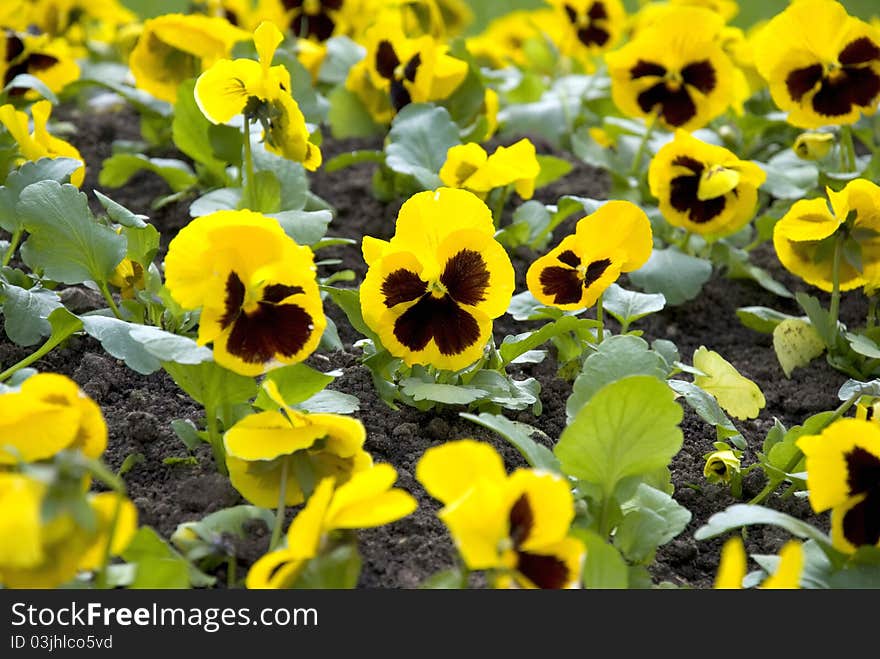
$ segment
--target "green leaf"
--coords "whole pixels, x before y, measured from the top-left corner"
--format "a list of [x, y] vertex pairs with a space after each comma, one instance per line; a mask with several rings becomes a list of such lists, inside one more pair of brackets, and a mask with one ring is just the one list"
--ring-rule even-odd
[[880, 347], [867, 336], [849, 332], [845, 336], [851, 347], [858, 354], [874, 359], [880, 358]]
[[484, 390], [460, 385], [442, 384], [427, 382], [418, 378], [411, 377], [401, 380], [399, 384], [404, 395], [411, 397], [414, 401], [433, 401], [439, 403], [455, 405], [465, 405], [476, 401], [487, 396], [489, 392]]
[[194, 400], [205, 408], [217, 409], [222, 406], [247, 403], [257, 395], [258, 389], [255, 379], [240, 375], [226, 369], [213, 361], [196, 364], [186, 364], [167, 362], [161, 364], [178, 386]]
[[554, 156], [546, 155], [537, 155], [537, 159], [540, 166], [540, 171], [538, 176], [535, 181], [535, 188], [538, 189], [554, 182], [564, 177], [572, 171], [573, 165], [568, 161]]
[[146, 459], [143, 453], [135, 453], [127, 455], [118, 471], [118, 476], [123, 476], [136, 466], [136, 465], [144, 463]]
[[370, 330], [363, 318], [361, 311], [359, 293], [358, 289], [348, 289], [329, 286], [322, 286], [321, 290], [326, 291], [330, 296], [333, 301], [346, 315], [353, 328], [362, 335], [370, 339], [377, 347], [382, 345], [377, 335]]
[[694, 376], [694, 384], [713, 395], [724, 410], [736, 418], [742, 420], [756, 418], [766, 404], [765, 397], [757, 384], [741, 375], [736, 368], [716, 352], [701, 346], [695, 351], [693, 358], [693, 366], [706, 374]]
[[773, 331], [773, 346], [778, 360], [786, 376], [790, 378], [792, 371], [796, 368], [805, 366], [825, 351], [825, 344], [813, 325], [807, 321], [790, 317], [780, 322]]
[[346, 36], [334, 36], [324, 42], [326, 53], [319, 69], [317, 78], [320, 83], [334, 86], [342, 84], [347, 80], [350, 69], [366, 55], [366, 49]]
[[[289, 405], [300, 403], [320, 392], [335, 379], [334, 375], [326, 374], [316, 370], [302, 363], [298, 363], [271, 370], [265, 378], [277, 386], [283, 400]], [[264, 410], [278, 410], [278, 405], [268, 395], [262, 387], [253, 405]]]
[[683, 397], [690, 407], [705, 421], [716, 428], [719, 440], [728, 440], [740, 449], [746, 449], [745, 439], [724, 412], [716, 399], [710, 394], [695, 384], [683, 380], [671, 379], [666, 381], [674, 391]]
[[99, 341], [104, 349], [113, 357], [124, 360], [127, 366], [138, 373], [145, 375], [151, 374], [161, 368], [161, 362], [145, 348], [143, 344], [134, 340], [128, 332], [135, 326], [130, 323], [114, 318], [96, 315], [82, 316], [83, 327], [86, 333]]
[[0, 294], [3, 298], [2, 308], [3, 312], [5, 333], [10, 340], [21, 346], [28, 346], [36, 344], [41, 338], [50, 334], [51, 328], [47, 318], [53, 310], [63, 306], [59, 297], [55, 292], [38, 286], [28, 289], [4, 283], [0, 279]]
[[527, 332], [514, 336], [509, 335], [505, 337], [499, 349], [501, 357], [506, 365], [525, 353], [538, 347], [554, 337], [566, 332], [573, 331], [582, 321], [572, 316], [564, 316], [558, 320], [547, 324], [535, 331]]
[[545, 446], [536, 442], [530, 436], [538, 430], [524, 423], [513, 421], [502, 415], [498, 414], [481, 413], [477, 415], [466, 413], [460, 413], [461, 417], [494, 431], [513, 445], [522, 455], [531, 467], [548, 471], [554, 473], [561, 473], [559, 462], [555, 455]]
[[615, 283], [610, 285], [602, 295], [602, 302], [603, 308], [623, 325], [628, 325], [650, 314], [660, 311], [665, 307], [666, 300], [662, 293], [649, 294], [626, 290]]
[[40, 79], [30, 74], [25, 73], [21, 73], [16, 75], [3, 87], [2, 91], [5, 96], [11, 90], [33, 90], [40, 94], [45, 99], [50, 101], [54, 105], [59, 105], [59, 100], [49, 87]]
[[200, 346], [191, 338], [171, 333], [156, 327], [131, 324], [128, 330], [129, 336], [136, 342], [143, 346], [148, 353], [163, 362], [173, 362], [181, 364], [192, 365], [212, 361], [213, 357], [212, 351], [204, 346]]
[[172, 429], [180, 440], [181, 440], [189, 451], [193, 451], [205, 440], [191, 421], [183, 419], [174, 419], [170, 424]]
[[748, 307], [742, 307], [736, 310], [736, 314], [744, 326], [762, 333], [772, 333], [777, 326], [782, 322], [789, 319], [797, 318], [770, 308], [759, 306], [750, 306]]
[[194, 200], [189, 209], [190, 216], [195, 218], [215, 212], [219, 210], [233, 210], [238, 209], [241, 203], [242, 192], [240, 188], [232, 188], [229, 187], [213, 190], [205, 194]]
[[363, 163], [370, 163], [383, 164], [385, 161], [385, 155], [384, 151], [372, 150], [354, 150], [356, 151], [345, 152], [333, 157], [324, 164], [323, 169], [325, 172], [330, 173], [344, 169], [351, 166]]
[[325, 210], [312, 211], [290, 210], [277, 213], [270, 215], [279, 222], [287, 235], [292, 238], [300, 245], [313, 245], [323, 238], [332, 219], [332, 213]]
[[216, 511], [197, 521], [179, 523], [170, 538], [171, 543], [190, 561], [196, 561], [211, 556], [227, 556], [224, 548], [231, 545], [225, 540], [226, 536], [242, 539], [247, 537], [246, 523], [261, 519], [271, 531], [275, 522], [273, 511], [251, 505], [239, 505]]
[[734, 504], [723, 511], [713, 514], [705, 524], [696, 530], [693, 537], [698, 540], [703, 540], [718, 536], [739, 528], [752, 525], [769, 525], [781, 528], [798, 537], [813, 540], [828, 554], [837, 552], [831, 548], [831, 539], [819, 529], [802, 520], [781, 512], [761, 506], [748, 504]]
[[254, 165], [258, 175], [264, 172], [273, 174], [280, 187], [276, 210], [283, 211], [296, 211], [301, 210], [306, 206], [308, 194], [308, 179], [303, 166], [268, 151], [263, 143], [258, 143], [253, 144], [253, 155]]
[[586, 547], [586, 556], [583, 568], [583, 584], [585, 588], [602, 589], [625, 589], [629, 587], [628, 568], [626, 562], [615, 547], [609, 543], [597, 533], [584, 529], [574, 529], [572, 534], [583, 541]]
[[339, 84], [328, 96], [329, 103], [328, 122], [334, 139], [363, 138], [381, 134], [384, 130], [383, 126], [375, 122], [367, 109], [356, 94], [347, 89], [343, 84]]
[[670, 541], [686, 528], [692, 517], [691, 512], [679, 504], [668, 494], [642, 483], [638, 486], [635, 497], [623, 505], [624, 517], [616, 529], [614, 536], [614, 544], [627, 560], [633, 563], [644, 563], [649, 561], [658, 547]]
[[663, 293], [668, 305], [679, 305], [698, 296], [704, 284], [710, 279], [712, 272], [712, 263], [706, 260], [684, 254], [676, 248], [654, 250], [647, 263], [638, 270], [629, 273], [629, 281], [649, 293]]
[[250, 186], [243, 189], [250, 194], [242, 204], [247, 208], [265, 214], [277, 213], [281, 207], [281, 184], [275, 175], [270, 171], [255, 171], [253, 181]]
[[98, 181], [103, 187], [118, 188], [128, 183], [135, 174], [141, 171], [150, 171], [162, 178], [174, 192], [180, 192], [194, 186], [197, 181], [197, 176], [190, 166], [185, 162], [178, 159], [152, 158], [139, 154], [117, 153], [103, 161]]
[[90, 281], [105, 283], [126, 254], [126, 239], [105, 225], [98, 223], [89, 209], [86, 196], [70, 184], [62, 185], [55, 181], [47, 180], [30, 185], [22, 191], [17, 207], [17, 212], [30, 236], [22, 248], [22, 257], [30, 268], [43, 272], [44, 276], [61, 283], [76, 284]]
[[10, 172], [0, 190], [0, 227], [11, 233], [19, 229], [21, 225], [21, 220], [18, 215], [17, 206], [21, 192], [27, 187], [33, 183], [46, 180], [52, 180], [61, 183], [69, 182], [70, 175], [82, 165], [81, 161], [70, 158], [50, 158], [46, 157], [24, 163], [16, 170]]
[[799, 159], [791, 149], [783, 149], [778, 155], [773, 157], [766, 163], [756, 162], [767, 174], [765, 182], [761, 185], [761, 189], [777, 199], [801, 199], [818, 186], [818, 169], [815, 164]]
[[606, 498], [610, 498], [618, 485], [623, 479], [648, 473], [666, 466], [682, 446], [683, 435], [678, 425], [683, 417], [682, 408], [675, 402], [673, 393], [665, 382], [648, 375], [633, 375], [606, 385], [593, 395], [563, 432], [554, 452], [559, 459], [564, 473], [600, 487]]
[[297, 578], [293, 587], [299, 589], [353, 589], [357, 586], [362, 562], [356, 546], [352, 544], [346, 544], [337, 547], [309, 561]]
[[360, 409], [360, 402], [358, 398], [352, 395], [333, 390], [329, 390], [325, 389], [316, 393], [305, 400], [295, 405], [296, 408], [312, 413], [352, 414]]
[[822, 307], [818, 299], [803, 292], [796, 293], [796, 299], [807, 315], [813, 328], [824, 343], [826, 347], [832, 347], [833, 343], [832, 320], [829, 312]]
[[211, 586], [215, 583], [215, 579], [203, 573], [192, 565], [170, 546], [150, 526], [141, 526], [122, 553], [122, 559], [136, 565], [137, 573], [131, 588], [176, 589]]
[[880, 398], [880, 380], [875, 379], [867, 382], [863, 382], [852, 379], [848, 379], [839, 389], [838, 396], [841, 401], [845, 401], [856, 396], [870, 396], [876, 398]]
[[418, 589], [425, 589], [429, 590], [438, 589], [463, 589], [467, 587], [467, 580], [463, 572], [458, 568], [450, 568], [435, 573], [427, 578], [418, 585]]
[[452, 147], [460, 144], [458, 129], [445, 108], [428, 104], [410, 104], [403, 108], [395, 117], [388, 136], [389, 143], [385, 150], [387, 166], [395, 172], [412, 176], [427, 190], [432, 190], [443, 185], [438, 174], [446, 159], [447, 151]]
[[512, 248], [531, 243], [550, 223], [551, 219], [550, 212], [544, 204], [534, 200], [530, 200], [517, 207], [514, 211], [511, 223], [499, 231], [496, 235], [496, 239], [507, 247]]
[[569, 422], [591, 400], [596, 393], [606, 385], [631, 375], [649, 375], [661, 382], [666, 379], [667, 371], [664, 359], [659, 355], [651, 351], [647, 343], [639, 337], [628, 335], [611, 336], [600, 344], [598, 350], [586, 359], [581, 372], [574, 382], [571, 394], [566, 402], [566, 411]]
[[126, 257], [142, 265], [145, 269], [149, 267], [159, 249], [161, 237], [157, 229], [153, 225], [147, 224], [142, 228], [135, 228], [125, 227], [122, 232], [125, 236], [127, 241]]
[[148, 217], [144, 215], [135, 213], [110, 198], [99, 191], [95, 189], [94, 194], [105, 210], [111, 221], [128, 228], [144, 228], [148, 225], [146, 221]]
[[227, 176], [225, 171], [227, 163], [219, 159], [214, 152], [212, 140], [212, 132], [216, 133], [217, 129], [238, 133], [241, 142], [241, 132], [237, 129], [227, 126], [215, 126], [203, 115], [196, 102], [194, 94], [195, 79], [183, 81], [179, 87], [177, 101], [174, 106], [172, 129], [173, 140], [178, 149], [203, 166], [218, 181], [226, 181]]

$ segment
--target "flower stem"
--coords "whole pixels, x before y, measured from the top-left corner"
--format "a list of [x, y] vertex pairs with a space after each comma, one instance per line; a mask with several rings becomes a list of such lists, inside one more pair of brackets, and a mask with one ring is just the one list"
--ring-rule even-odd
[[276, 513], [275, 521], [269, 547], [269, 551], [275, 551], [280, 542], [286, 507], [286, 494], [288, 475], [289, 461], [287, 457], [282, 458], [279, 498]]
[[841, 260], [843, 243], [842, 237], [839, 233], [835, 239], [832, 267], [832, 291], [829, 311], [830, 333], [831, 341], [828, 347], [829, 351], [833, 351], [837, 342], [838, 330], [838, 321], [840, 301], [840, 264]]
[[634, 176], [638, 173], [647, 145], [652, 134], [657, 121], [657, 114], [655, 111], [648, 119], [646, 123], [646, 129], [643, 135], [642, 139], [636, 152], [629, 172], [629, 176]]
[[224, 475], [228, 474], [225, 458], [225, 452], [219, 432], [216, 411], [213, 406], [205, 406], [206, 422], [206, 428], [213, 455], [218, 471]]
[[597, 332], [597, 345], [602, 343], [604, 336], [604, 319], [603, 298], [604, 294], [600, 294], [596, 304], [596, 319], [598, 323]]
[[29, 355], [0, 373], [0, 382], [4, 382], [18, 371], [28, 366], [37, 361], [47, 354], [75, 331], [75, 326], [70, 332], [62, 336], [52, 336], [38, 349]]
[[101, 293], [116, 318], [121, 319], [122, 317], [120, 311], [113, 298], [110, 292], [106, 282], [99, 282], [99, 288]]
[[840, 137], [841, 159], [841, 165], [844, 172], [854, 172], [856, 169], [856, 159], [852, 128], [848, 124], [841, 127]]
[[9, 246], [3, 256], [0, 265], [7, 266], [15, 253], [24, 231], [23, 227], [20, 227], [12, 234]]
[[254, 166], [251, 146], [250, 125], [250, 121], [247, 115], [244, 116], [243, 135], [244, 167], [244, 173], [242, 176], [242, 197], [245, 207], [252, 210], [257, 210], [254, 196]]
[[495, 228], [499, 228], [501, 223], [503, 212], [511, 191], [511, 186], [509, 185], [496, 191], [496, 202], [493, 209], [493, 217]]

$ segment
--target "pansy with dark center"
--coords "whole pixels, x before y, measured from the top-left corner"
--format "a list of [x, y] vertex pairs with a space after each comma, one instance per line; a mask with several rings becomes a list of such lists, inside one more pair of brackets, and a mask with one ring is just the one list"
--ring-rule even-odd
[[[72, 55], [69, 54], [63, 41], [50, 42], [48, 35], [36, 34], [5, 30], [3, 37], [5, 41], [3, 52], [3, 60], [0, 64], [0, 76], [3, 88], [7, 86], [18, 76], [25, 74], [33, 76], [40, 80], [53, 91], [58, 92], [66, 85], [79, 77], [80, 69]], [[29, 87], [13, 87], [8, 90], [8, 95], [17, 97], [27, 94]]]
[[703, 142], [685, 131], [677, 131], [673, 140], [662, 147], [653, 158], [649, 167], [648, 180], [651, 192], [659, 201], [660, 210], [666, 220], [671, 224], [711, 238], [721, 237], [738, 231], [752, 218], [757, 206], [757, 190], [766, 178], [765, 172], [755, 163], [738, 159], [734, 153], [722, 147]]
[[403, 81], [414, 83], [416, 78], [417, 70], [421, 63], [421, 53], [416, 53], [406, 62], [405, 66], [401, 67], [401, 62], [396, 53], [393, 45], [390, 41], [384, 40], [379, 43], [376, 55], [375, 68], [379, 74], [390, 82], [390, 96], [392, 105], [395, 111], [399, 111], [411, 102], [411, 96]]
[[293, 364], [305, 359], [316, 347], [326, 323], [315, 277], [315, 269], [311, 249], [297, 244], [284, 233], [277, 221], [250, 211], [220, 211], [196, 219], [181, 231], [170, 244], [166, 262], [166, 282], [172, 296], [186, 309], [201, 308], [198, 342], [202, 344], [213, 342], [215, 360], [226, 368], [247, 375], [257, 375], [277, 364]]
[[612, 97], [622, 111], [632, 116], [655, 117], [667, 129], [682, 128], [692, 130], [699, 128], [726, 111], [734, 101], [734, 65], [723, 49], [721, 37], [724, 24], [720, 16], [709, 10], [690, 6], [673, 6], [666, 10], [622, 48], [608, 55], [607, 59], [612, 80]]
[[285, 10], [291, 12], [289, 27], [290, 31], [299, 38], [313, 38], [322, 42], [330, 38], [333, 34], [336, 27], [337, 19], [335, 13], [343, 8], [343, 0], [281, 0]]
[[380, 336], [384, 347], [410, 364], [431, 364], [439, 368], [458, 370], [473, 362], [480, 356], [491, 333], [492, 319], [505, 312], [514, 288], [513, 270], [506, 252], [495, 239], [490, 210], [472, 193], [460, 189], [441, 188], [435, 192], [423, 192], [412, 197], [401, 208], [394, 237], [388, 243], [365, 237], [364, 253], [369, 269], [360, 293], [365, 322]]
[[445, 504], [438, 515], [448, 528], [465, 564], [472, 570], [490, 570], [489, 579], [493, 586], [502, 588], [557, 589], [579, 587], [584, 551], [583, 542], [568, 536], [574, 516], [574, 502], [569, 484], [560, 476], [534, 469], [518, 469], [508, 476], [500, 456], [490, 445], [468, 439], [449, 442], [427, 450], [416, 467], [416, 477], [430, 495]]
[[772, 19], [762, 31], [756, 42], [756, 63], [761, 74], [769, 81], [772, 97], [778, 106], [789, 113], [788, 120], [795, 125], [811, 129], [831, 124], [850, 124], [856, 122], [862, 113], [871, 114], [875, 111], [880, 94], [880, 31], [865, 22], [850, 16], [841, 4], [832, 0], [796, 0], [785, 10]]
[[838, 420], [823, 430], [821, 434], [802, 437], [796, 443], [806, 456], [807, 486], [812, 507], [816, 513], [831, 509], [831, 536], [834, 547], [850, 554], [863, 546], [880, 547], [880, 426], [867, 420], [847, 418]]
[[575, 234], [567, 236], [554, 248], [534, 262], [527, 272], [526, 279], [529, 290], [536, 299], [544, 304], [567, 310], [583, 309], [595, 304], [602, 292], [616, 280], [621, 273], [639, 269], [651, 255], [653, 241], [650, 223], [644, 212], [632, 203], [623, 201], [611, 201], [578, 222]]
[[586, 12], [579, 12], [571, 3], [565, 3], [564, 8], [565, 13], [571, 25], [575, 29], [579, 41], [585, 46], [591, 46], [604, 47], [609, 41], [611, 37], [607, 24], [609, 16], [603, 0], [597, 0], [590, 4]]

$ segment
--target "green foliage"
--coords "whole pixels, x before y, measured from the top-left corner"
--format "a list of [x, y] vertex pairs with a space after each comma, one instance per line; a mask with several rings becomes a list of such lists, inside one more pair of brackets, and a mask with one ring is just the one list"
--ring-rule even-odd
[[679, 305], [698, 296], [703, 286], [712, 276], [712, 265], [709, 261], [686, 254], [673, 247], [662, 249], [655, 249], [647, 263], [640, 269], [629, 274], [630, 281], [648, 293], [663, 293], [668, 305]]
[[447, 152], [450, 148], [461, 143], [457, 127], [445, 108], [427, 104], [410, 104], [401, 110], [394, 119], [388, 137], [389, 142], [385, 150], [387, 166], [394, 172], [414, 177], [425, 190], [431, 190], [443, 185], [437, 173], [445, 162]]

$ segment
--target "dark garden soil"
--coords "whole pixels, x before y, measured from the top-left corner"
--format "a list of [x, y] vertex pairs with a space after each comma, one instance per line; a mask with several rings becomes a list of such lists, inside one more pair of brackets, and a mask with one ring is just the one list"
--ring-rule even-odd
[[[75, 337], [36, 364], [37, 368], [68, 374], [100, 404], [110, 429], [110, 443], [104, 459], [116, 471], [128, 455], [140, 452], [145, 458], [124, 475], [128, 490], [139, 511], [141, 524], [151, 526], [167, 539], [179, 523], [200, 519], [209, 513], [244, 502], [225, 477], [216, 472], [207, 444], [194, 451], [195, 460], [167, 464], [164, 459], [191, 455], [169, 426], [172, 420], [182, 418], [198, 422], [201, 411], [163, 371], [143, 377], [110, 356], [90, 337]], [[359, 533], [363, 563], [361, 587], [414, 588], [433, 573], [454, 565], [454, 550], [445, 529], [435, 515], [439, 507], [414, 479], [415, 465], [426, 449], [452, 439], [472, 437], [489, 442], [501, 451], [510, 469], [524, 465], [520, 455], [500, 438], [462, 418], [455, 409], [424, 413], [405, 406], [395, 413], [375, 395], [369, 371], [359, 364], [359, 350], [351, 346], [359, 337], [329, 300], [325, 310], [336, 322], [346, 350], [311, 356], [309, 364], [323, 370], [340, 369], [343, 373], [330, 386], [360, 399], [358, 416], [368, 429], [367, 449], [377, 462], [389, 462], [399, 470], [398, 485], [415, 495], [421, 504], [415, 513], [392, 525]], [[821, 359], [785, 378], [773, 352], [771, 337], [743, 328], [734, 312], [740, 306], [761, 305], [800, 315], [793, 301], [774, 296], [751, 281], [726, 279], [716, 274], [696, 300], [663, 311], [636, 324], [649, 340], [666, 337], [677, 344], [685, 362], [701, 344], [717, 351], [762, 388], [768, 403], [758, 419], [736, 423], [748, 442], [747, 462], [752, 460], [775, 416], [788, 426], [799, 424], [809, 415], [838, 406], [837, 391], [846, 378]], [[676, 499], [694, 516], [685, 531], [659, 550], [651, 570], [654, 582], [694, 588], [711, 588], [722, 540], [696, 541], [692, 535], [711, 515], [736, 502], [727, 489], [705, 483], [702, 455], [713, 448], [714, 429], [688, 410], [683, 421], [684, 446], [670, 464]], [[96, 181], [102, 160], [108, 156], [114, 139], [140, 139], [137, 117], [131, 112], [96, 115], [69, 108], [58, 116], [74, 124], [78, 132], [70, 137], [87, 160], [88, 172], [83, 191], [98, 189], [137, 213], [145, 213], [163, 234], [163, 247], [188, 220], [188, 200], [169, 204], [157, 211], [150, 210], [152, 200], [169, 192], [164, 182], [153, 174], [140, 174], [123, 189], [100, 189]], [[311, 176], [311, 190], [334, 206], [337, 212], [328, 234], [357, 239], [358, 246], [337, 247], [321, 252], [321, 258], [343, 259], [332, 269], [351, 268], [361, 280], [365, 270], [358, 242], [363, 235], [390, 238], [400, 202], [381, 203], [371, 193], [372, 164], [360, 164], [331, 174], [321, 170]], [[543, 414], [510, 413], [513, 418], [530, 423], [555, 440], [563, 430], [570, 383], [558, 378], [552, 353], [542, 364], [522, 365], [516, 375], [536, 377], [542, 385]], [[576, 166], [567, 177], [537, 192], [536, 199], [553, 204], [563, 193], [603, 199], [608, 186], [605, 175], [569, 157]], [[788, 536], [770, 527], [752, 527], [746, 543], [749, 553], [775, 553]], [[269, 539], [264, 528], [254, 528], [248, 540], [236, 544], [240, 574], [265, 551]], [[754, 259], [793, 291], [805, 288], [780, 267], [769, 244], [755, 250]], [[806, 499], [772, 497], [767, 504], [823, 527], [827, 518], [813, 516]], [[855, 327], [863, 319], [867, 304], [859, 292], [844, 295], [841, 320]], [[343, 151], [377, 146], [377, 142], [344, 141], [324, 143], [325, 161]], [[525, 271], [535, 254], [520, 249], [512, 256], [517, 272], [517, 291], [525, 290]], [[31, 351], [0, 341], [0, 364], [7, 367]], [[506, 315], [495, 323], [496, 340], [525, 329]], [[101, 305], [92, 296], [77, 291], [67, 298], [77, 312]], [[744, 500], [754, 496], [765, 484], [759, 473], [753, 473], [744, 484]], [[554, 232], [557, 239], [574, 228], [574, 218]], [[549, 146], [538, 141], [538, 153], [550, 152]], [[217, 583], [225, 583], [222, 568]]]

